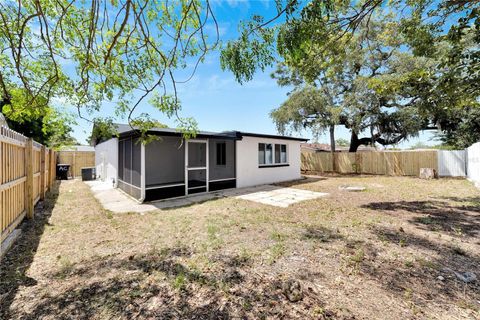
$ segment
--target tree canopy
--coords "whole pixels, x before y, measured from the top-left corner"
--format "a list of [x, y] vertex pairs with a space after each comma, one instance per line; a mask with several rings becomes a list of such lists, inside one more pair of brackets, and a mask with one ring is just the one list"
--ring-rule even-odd
[[70, 145], [78, 144], [77, 140], [71, 136], [72, 126], [76, 123], [73, 117], [69, 112], [60, 111], [48, 105], [43, 104], [34, 108], [15, 108], [8, 104], [0, 107], [0, 114], [4, 115], [8, 127], [22, 134], [31, 138], [40, 143], [52, 148], [57, 148]]
[[398, 25], [387, 16], [380, 20], [373, 17], [368, 25], [362, 24], [356, 34], [347, 33], [339, 39], [334, 49], [326, 51], [312, 43], [309, 49], [299, 54], [285, 66], [274, 74], [280, 85], [293, 84], [294, 90], [285, 103], [273, 112], [272, 116], [280, 131], [289, 123], [293, 129], [306, 128], [312, 130], [313, 134], [328, 128], [331, 134], [330, 138], [333, 152], [335, 142], [332, 125], [343, 125], [351, 131], [350, 151], [355, 152], [359, 145], [379, 143], [383, 145], [396, 144], [402, 140], [418, 134], [419, 130], [429, 128], [430, 124], [427, 118], [423, 118], [416, 107], [419, 95], [416, 85], [417, 79], [423, 74], [432, 73], [434, 65], [430, 59], [415, 58], [412, 54], [401, 50], [403, 42], [395, 33]]
[[[180, 117], [177, 113], [180, 107], [177, 89], [178, 84], [189, 81], [207, 53], [218, 45], [218, 29], [216, 20], [208, 0], [174, 0], [166, 2], [159, 0], [94, 0], [90, 1], [54, 0], [36, 0], [32, 1], [0, 1], [0, 104], [29, 109], [41, 107], [50, 103], [53, 98], [60, 97], [67, 103], [77, 107], [79, 116], [90, 119], [92, 112], [100, 110], [103, 102], [112, 101], [116, 103], [115, 114], [141, 125], [149, 123], [148, 115], [134, 117], [134, 111], [144, 99], [169, 117], [176, 117], [180, 127], [186, 131], [194, 130], [196, 125], [193, 119]], [[194, 63], [187, 69], [191, 74], [181, 79], [176, 72], [187, 68], [188, 63]], [[206, 25], [213, 25], [215, 32], [207, 32]]]
[[[221, 67], [231, 70], [239, 83], [251, 80], [257, 70], [265, 70], [279, 62], [301, 81], [296, 90], [318, 88], [325, 99], [327, 90], [336, 99], [324, 109], [349, 106], [344, 123], [352, 132], [352, 144], [400, 141], [426, 126], [434, 125], [442, 130], [446, 141], [468, 141], [455, 135], [465, 128], [476, 130], [476, 126], [470, 122], [451, 122], [462, 114], [479, 109], [480, 52], [479, 48], [480, 34], [479, 1], [443, 0], [392, 0], [348, 0], [276, 0], [277, 13], [272, 17], [255, 16], [241, 24], [239, 38], [226, 43], [221, 52]], [[181, 117], [178, 112], [181, 106], [177, 91], [178, 85], [189, 81], [207, 54], [219, 46], [218, 24], [209, 0], [99, 0], [85, 1], [63, 0], [36, 0], [32, 1], [0, 1], [0, 104], [19, 114], [43, 112], [56, 99], [77, 107], [79, 116], [99, 124], [102, 119], [90, 119], [105, 101], [115, 102], [114, 116], [125, 117], [143, 135], [155, 121], [146, 113], [135, 112], [140, 103], [146, 101], [166, 115], [175, 119], [187, 138], [196, 132], [195, 119]], [[337, 113], [333, 111], [330, 123], [337, 121]], [[342, 82], [350, 88], [342, 92]], [[366, 133], [364, 140], [358, 135]]]

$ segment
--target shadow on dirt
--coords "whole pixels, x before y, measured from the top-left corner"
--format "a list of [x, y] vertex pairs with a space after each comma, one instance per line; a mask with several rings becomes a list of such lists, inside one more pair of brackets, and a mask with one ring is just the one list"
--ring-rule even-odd
[[44, 201], [38, 204], [35, 208], [35, 215], [33, 220], [25, 219], [20, 226], [22, 234], [16, 241], [14, 245], [1, 261], [0, 276], [0, 319], [9, 319], [11, 316], [9, 308], [12, 303], [20, 286], [33, 286], [37, 285], [37, 280], [27, 276], [26, 273], [32, 263], [45, 228], [45, 226], [50, 225], [48, 221], [58, 197], [60, 183], [56, 182], [51, 191], [46, 194]]
[[274, 185], [284, 187], [290, 187], [300, 185], [307, 185], [313, 183], [318, 183], [316, 182], [327, 180], [327, 178], [326, 177], [308, 176], [304, 176], [304, 178], [302, 179], [284, 182], [276, 183], [272, 184]]
[[338, 230], [336, 231], [326, 228], [322, 226], [307, 226], [302, 234], [302, 237], [307, 240], [313, 240], [321, 242], [329, 242], [335, 240], [343, 239], [343, 237]]
[[362, 208], [400, 214], [404, 211], [416, 214], [408, 221], [411, 223], [424, 230], [433, 231], [441, 231], [454, 236], [459, 236], [480, 237], [480, 208], [471, 204], [478, 200], [478, 198], [468, 198], [462, 199], [458, 198], [452, 199], [447, 199], [458, 204], [452, 204], [445, 201], [407, 201], [385, 202], [374, 202], [361, 206]]
[[376, 226], [371, 231], [383, 242], [387, 242], [402, 248], [413, 247], [417, 253], [424, 253], [413, 259], [397, 259], [384, 261], [380, 264], [373, 264], [368, 262], [362, 263], [362, 271], [378, 281], [388, 290], [398, 294], [409, 295], [413, 294], [420, 298], [417, 303], [426, 303], [433, 299], [442, 300], [446, 303], [452, 300], [462, 301], [469, 300], [473, 307], [480, 296], [480, 285], [478, 281], [470, 283], [464, 283], [457, 278], [454, 272], [477, 271], [480, 264], [480, 257], [474, 253], [470, 254], [461, 250], [454, 245], [436, 243], [428, 238], [403, 231], [398, 231], [388, 228]]
[[[172, 248], [146, 254], [123, 257], [102, 257], [82, 262], [68, 270], [64, 270], [49, 275], [53, 282], [60, 277], [65, 285], [53, 295], [47, 295], [40, 297], [34, 308], [26, 314], [17, 315], [23, 319], [35, 319], [53, 315], [57, 319], [65, 319], [76, 318], [87, 319], [95, 317], [114, 318], [205, 319], [258, 318], [309, 318], [309, 305], [324, 306], [315, 292], [305, 289], [302, 303], [293, 305], [286, 301], [280, 281], [251, 274], [249, 263], [240, 257], [221, 256], [214, 258], [218, 265], [206, 271], [200, 271], [185, 262], [185, 258], [190, 256], [191, 251], [185, 248]], [[337, 313], [325, 309], [325, 313], [333, 316]], [[343, 317], [336, 317], [340, 319], [348, 319]]]

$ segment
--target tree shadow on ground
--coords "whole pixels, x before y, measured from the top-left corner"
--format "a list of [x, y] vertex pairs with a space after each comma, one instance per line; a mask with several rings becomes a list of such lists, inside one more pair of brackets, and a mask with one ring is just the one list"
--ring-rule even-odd
[[[422, 229], [430, 231], [442, 231], [454, 236], [460, 236], [465, 235], [471, 237], [480, 237], [480, 212], [479, 208], [473, 205], [458, 204], [454, 204], [443, 201], [434, 200], [430, 201], [406, 201], [384, 202], [374, 202], [360, 206], [364, 208], [400, 214], [404, 211], [416, 214], [412, 218], [407, 221]], [[460, 199], [456, 198], [455, 202], [466, 203], [470, 203], [474, 201], [470, 198]]]
[[26, 273], [32, 263], [42, 236], [46, 225], [50, 225], [48, 221], [50, 217], [58, 197], [60, 183], [56, 182], [53, 186], [51, 191], [47, 192], [44, 201], [37, 204], [33, 220], [25, 219], [20, 226], [22, 233], [13, 246], [1, 261], [0, 276], [0, 319], [9, 319], [11, 315], [9, 310], [18, 290], [22, 286], [33, 286], [37, 285], [37, 280], [27, 276]]
[[[248, 263], [236, 256], [223, 256], [216, 259], [219, 264], [216, 268], [199, 271], [185, 262], [185, 258], [190, 254], [190, 250], [171, 248], [160, 251], [123, 257], [99, 257], [82, 262], [70, 269], [47, 275], [53, 283], [60, 278], [63, 285], [38, 298], [33, 308], [29, 308], [28, 313], [17, 315], [23, 319], [35, 319], [53, 315], [57, 319], [79, 318], [84, 319], [95, 317], [131, 319], [136, 318], [180, 319], [281, 318], [291, 318], [308, 317], [309, 305], [323, 305], [317, 294], [306, 289], [301, 303], [293, 305], [287, 301], [282, 291], [282, 285], [275, 279], [266, 278], [252, 273]], [[239, 279], [230, 277], [231, 268], [243, 276]], [[334, 311], [327, 314], [335, 315]]]
[[290, 187], [300, 185], [306, 185], [314, 183], [321, 181], [327, 180], [327, 177], [309, 176], [304, 176], [304, 178], [302, 179], [295, 180], [291, 181], [276, 183], [273, 185], [285, 187]]
[[322, 226], [307, 226], [303, 232], [302, 233], [302, 237], [307, 240], [313, 240], [323, 242], [329, 242], [335, 240], [343, 239], [343, 237], [338, 230], [334, 231], [328, 228], [326, 228]]
[[439, 197], [439, 199], [456, 202], [458, 204], [457, 208], [461, 210], [476, 212], [480, 214], [480, 197]]
[[480, 297], [480, 285], [478, 281], [466, 284], [457, 278], [454, 272], [477, 271], [480, 264], [480, 257], [474, 253], [468, 254], [460, 251], [453, 245], [439, 243], [415, 234], [383, 227], [377, 226], [371, 230], [382, 242], [387, 242], [399, 246], [399, 250], [405, 247], [414, 247], [418, 255], [412, 260], [406, 258], [400, 259], [394, 259], [383, 261], [379, 264], [373, 264], [368, 262], [362, 263], [362, 271], [379, 282], [387, 289], [393, 293], [405, 295], [408, 291], [422, 298], [416, 302], [427, 303], [435, 299], [447, 303], [457, 300], [470, 300], [473, 306]]

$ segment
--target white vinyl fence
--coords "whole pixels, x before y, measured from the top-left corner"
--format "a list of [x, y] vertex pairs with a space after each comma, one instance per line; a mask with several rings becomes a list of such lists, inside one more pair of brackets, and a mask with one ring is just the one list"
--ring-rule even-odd
[[473, 181], [476, 185], [480, 187], [480, 142], [474, 144], [467, 149], [467, 176], [469, 180]]
[[438, 150], [438, 171], [439, 176], [464, 177], [467, 175], [466, 168], [466, 150]]

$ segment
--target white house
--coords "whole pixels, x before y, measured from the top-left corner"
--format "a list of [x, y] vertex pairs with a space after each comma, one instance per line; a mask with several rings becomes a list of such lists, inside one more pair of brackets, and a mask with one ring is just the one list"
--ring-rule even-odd
[[232, 131], [216, 133], [199, 131], [194, 139], [184, 140], [181, 133], [174, 129], [166, 128], [151, 129], [148, 133], [158, 136], [158, 139], [146, 145], [139, 143], [137, 131], [128, 125], [117, 124], [118, 136], [95, 145], [97, 175], [103, 180], [109, 181], [139, 201], [151, 201], [225, 189], [251, 186], [299, 179], [301, 162], [300, 143], [307, 140], [302, 138]]

